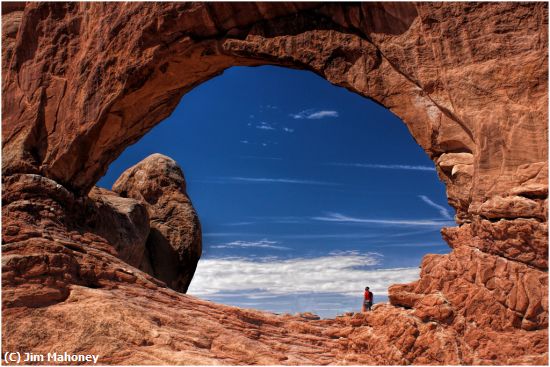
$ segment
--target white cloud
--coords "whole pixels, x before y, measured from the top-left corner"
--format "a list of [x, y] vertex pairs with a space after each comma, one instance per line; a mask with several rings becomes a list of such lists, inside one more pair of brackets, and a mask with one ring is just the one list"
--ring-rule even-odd
[[411, 282], [419, 277], [419, 268], [371, 269], [380, 263], [381, 255], [374, 253], [361, 254], [356, 252], [346, 252], [313, 258], [303, 258], [283, 260], [279, 259], [253, 261], [249, 259], [239, 258], [204, 259], [199, 261], [197, 270], [189, 289], [189, 294], [201, 296], [205, 296], [229, 292], [245, 292], [253, 290], [258, 294], [271, 295], [330, 293], [361, 297], [363, 288], [368, 285], [376, 295], [387, 295], [387, 289], [391, 284]]
[[[365, 239], [380, 238], [383, 234], [375, 232], [377, 233], [332, 233], [310, 234], [312, 233], [304, 234], [292, 234], [282, 235], [281, 238], [292, 239], [354, 239]], [[294, 222], [289, 221], [284, 223], [304, 223], [302, 221], [300, 222], [295, 220]]]
[[435, 231], [439, 231], [439, 228], [435, 227], [431, 227], [425, 228], [425, 227], [418, 230], [399, 232], [390, 234], [386, 234], [385, 237], [401, 237], [414, 235], [425, 234], [431, 233]]
[[267, 130], [275, 130], [275, 128], [270, 124], [266, 122], [262, 121], [259, 125], [256, 125], [257, 130], [258, 129]]
[[275, 183], [296, 184], [313, 185], [332, 186], [336, 185], [335, 183], [320, 181], [308, 180], [304, 180], [288, 178], [266, 178], [244, 177], [226, 177], [221, 179], [226, 179], [232, 181], [244, 182], [255, 183]]
[[273, 157], [255, 156], [246, 156], [242, 155], [244, 156], [239, 156], [239, 158], [246, 159], [250, 159], [267, 160], [272, 160], [279, 161], [283, 160], [283, 158], [277, 157]]
[[202, 237], [218, 237], [237, 236], [256, 235], [258, 235], [256, 233], [242, 232], [204, 232], [206, 233], [202, 233]]
[[[337, 222], [346, 223], [369, 224], [377, 224], [396, 227], [402, 227], [409, 230], [404, 232], [399, 230], [394, 229], [391, 233], [387, 233], [387, 230], [382, 228], [378, 231], [373, 233], [371, 228], [366, 232], [325, 233], [314, 234], [310, 233], [288, 234], [281, 236], [285, 238], [360, 238], [383, 239], [387, 243], [386, 239], [390, 237], [399, 237], [431, 233], [438, 230], [444, 226], [454, 226], [455, 224], [453, 220], [435, 219], [377, 219], [352, 217], [339, 213], [329, 212], [322, 216], [307, 217], [297, 216], [253, 216], [247, 217], [256, 222], [269, 223], [298, 224], [311, 223], [311, 221]], [[314, 184], [308, 181], [300, 181], [296, 182], [292, 181], [287, 183], [303, 183]], [[314, 182], [318, 185], [325, 184], [330, 185], [330, 183], [320, 182]], [[265, 179], [269, 183], [273, 179]], [[254, 180], [265, 180], [263, 179], [252, 179]]]
[[414, 165], [392, 164], [386, 165], [388, 164], [374, 164], [352, 163], [329, 163], [329, 165], [337, 166], [350, 167], [366, 168], [385, 169], [406, 170], [429, 171], [436, 171], [435, 167], [429, 166]]
[[329, 111], [325, 110], [323, 111], [318, 111], [311, 114], [306, 117], [308, 119], [321, 119], [327, 117], [338, 117], [339, 115], [337, 111]]
[[321, 119], [329, 117], [339, 117], [339, 113], [337, 111], [333, 110], [317, 110], [309, 109], [300, 112], [296, 114], [290, 114], [291, 117], [295, 119]]
[[[261, 292], [257, 290], [251, 290], [247, 291], [232, 293], [218, 293], [214, 295], [208, 295], [207, 298], [215, 302], [219, 302], [245, 308], [252, 308], [281, 314], [284, 313], [313, 312], [324, 318], [331, 318], [349, 311], [359, 311], [361, 307], [362, 295], [362, 291], [352, 296], [332, 293], [298, 293], [282, 295], [275, 295], [265, 292]], [[387, 297], [375, 294], [375, 303], [378, 303], [387, 301]]]
[[210, 246], [212, 248], [260, 248], [269, 249], [286, 250], [290, 250], [290, 247], [279, 246], [277, 244], [281, 243], [277, 241], [272, 241], [265, 239], [255, 241], [243, 241], [239, 240], [223, 244]]
[[414, 220], [392, 219], [377, 219], [359, 218], [351, 217], [338, 213], [329, 213], [325, 216], [311, 218], [314, 220], [330, 222], [356, 223], [367, 224], [381, 224], [399, 226], [429, 226], [442, 227], [446, 225], [454, 225], [454, 222], [450, 221], [434, 220]]
[[[410, 240], [403, 242], [394, 241], [389, 238], [391, 238], [418, 232], [398, 233], [400, 234], [394, 235], [385, 233], [375, 232], [373, 233], [355, 233], [333, 234], [293, 234], [279, 236], [283, 239], [300, 239], [304, 240], [313, 239], [335, 239], [339, 240], [344, 239], [354, 239], [363, 240], [368, 239], [371, 246], [376, 248], [395, 247], [433, 247], [448, 246], [443, 242], [428, 242], [424, 241], [418, 242], [411, 242]], [[263, 235], [263, 233], [245, 232], [208, 232], [203, 234], [203, 238], [222, 237], [258, 237]], [[236, 223], [228, 223], [227, 226], [246, 226], [255, 222], [238, 222]], [[280, 221], [283, 223], [299, 223], [297, 222], [290, 222]], [[435, 226], [433, 230], [440, 230]], [[421, 231], [421, 233], [425, 233], [427, 231]]]
[[385, 248], [388, 247], [406, 247], [410, 248], [423, 247], [439, 247], [443, 246], [443, 247], [447, 246], [448, 247], [445, 243], [441, 242], [420, 242], [414, 243], [410, 242], [407, 242], [403, 243], [391, 243], [387, 244], [385, 243], [380, 246]]
[[283, 131], [290, 133], [293, 133], [294, 131], [294, 129], [286, 127], [283, 127]]
[[[409, 240], [405, 242], [399, 242], [389, 239], [394, 236], [383, 233], [374, 232], [376, 233], [355, 233], [333, 234], [311, 234], [283, 235], [279, 238], [290, 239], [335, 239], [339, 240], [343, 239], [360, 240], [369, 239], [370, 246], [375, 248], [398, 247], [433, 247], [446, 246], [444, 242], [428, 242], [424, 241], [418, 242], [412, 242]], [[438, 228], [434, 229], [438, 231]]]
[[250, 142], [247, 140], [241, 140], [240, 142], [244, 144], [248, 144]]
[[309, 218], [305, 217], [293, 216], [254, 216], [250, 218], [252, 218], [256, 220], [264, 222], [289, 224], [294, 223], [298, 224], [300, 223], [304, 223], [309, 221]]
[[279, 107], [275, 105], [272, 105], [269, 104], [265, 105], [260, 105], [259, 107], [260, 111], [264, 111], [262, 110], [267, 109], [275, 110], [279, 109]]
[[452, 219], [452, 217], [449, 212], [448, 209], [434, 202], [426, 196], [424, 195], [418, 195], [418, 197], [430, 206], [437, 209], [440, 213], [443, 218], [448, 219]]

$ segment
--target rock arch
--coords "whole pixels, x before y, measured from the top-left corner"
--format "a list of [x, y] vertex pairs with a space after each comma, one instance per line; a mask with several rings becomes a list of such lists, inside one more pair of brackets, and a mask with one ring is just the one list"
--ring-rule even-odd
[[[24, 247], [47, 249], [49, 239], [38, 232], [21, 237], [18, 223], [30, 215], [41, 229], [50, 207], [78, 227], [80, 218], [67, 208], [78, 204], [121, 151], [171, 113], [184, 93], [231, 66], [272, 64], [312, 70], [330, 81], [383, 104], [406, 123], [412, 135], [436, 164], [441, 179], [445, 182], [450, 204], [456, 209], [458, 227], [444, 229], [443, 235], [454, 251], [447, 256], [426, 256], [420, 281], [391, 288], [392, 304], [413, 309], [412, 315], [424, 325], [434, 322], [448, 336], [456, 332], [456, 340], [447, 341], [460, 351], [444, 360], [477, 363], [490, 360], [534, 362], [546, 358], [547, 342], [526, 344], [521, 352], [511, 350], [500, 354], [487, 341], [479, 353], [469, 352], [478, 329], [494, 343], [503, 343], [499, 335], [531, 335], [532, 340], [544, 340], [548, 326], [547, 285], [547, 119], [547, 4], [477, 3], [392, 3], [337, 4], [327, 3], [215, 3], [29, 3], [25, 5], [3, 3], [2, 101], [4, 208], [4, 241], [15, 254]], [[383, 355], [380, 361], [437, 362], [434, 353], [416, 348], [412, 343], [398, 360]], [[40, 210], [13, 209], [18, 200], [33, 200], [48, 192]], [[63, 286], [46, 304], [64, 299], [70, 288]], [[112, 282], [129, 280], [113, 270], [107, 278]], [[70, 260], [64, 265], [81, 266], [90, 259]], [[39, 244], [20, 243], [41, 237]]]

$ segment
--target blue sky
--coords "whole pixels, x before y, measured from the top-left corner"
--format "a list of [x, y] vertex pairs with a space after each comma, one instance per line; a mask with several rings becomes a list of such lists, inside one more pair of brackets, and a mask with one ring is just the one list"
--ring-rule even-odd
[[203, 255], [188, 293], [219, 302], [281, 313], [311, 311], [328, 318], [347, 311], [357, 311], [361, 303], [362, 291], [367, 284], [374, 290], [375, 302], [386, 302], [388, 285], [417, 279], [421, 258], [428, 253], [447, 253], [449, 249], [439, 234], [440, 227], [453, 225], [454, 211], [447, 203], [443, 184], [438, 180], [433, 163], [415, 142], [404, 124], [388, 110], [367, 99], [331, 84], [313, 73], [269, 66], [255, 67], [235, 67], [199, 86], [183, 97], [174, 113], [121, 155], [97, 185], [108, 188], [124, 170], [151, 154], [160, 153], [170, 156], [180, 164], [186, 176], [188, 192], [199, 215], [203, 230]]

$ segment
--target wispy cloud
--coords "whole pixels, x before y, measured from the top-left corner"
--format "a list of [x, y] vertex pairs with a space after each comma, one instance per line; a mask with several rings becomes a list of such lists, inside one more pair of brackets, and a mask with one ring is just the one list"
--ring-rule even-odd
[[337, 111], [328, 110], [324, 110], [322, 111], [318, 111], [310, 114], [305, 118], [310, 119], [321, 119], [327, 117], [338, 117], [339, 115]]
[[419, 198], [427, 204], [432, 207], [438, 210], [443, 218], [448, 219], [452, 219], [452, 217], [449, 212], [448, 209], [434, 202], [426, 196], [424, 195], [418, 195]]
[[289, 239], [314, 240], [321, 239], [352, 240], [359, 240], [363, 241], [367, 239], [370, 246], [379, 248], [388, 247], [427, 247], [446, 246], [441, 242], [429, 242], [416, 240], [412, 243], [410, 239], [405, 242], [401, 242], [395, 241], [394, 237], [385, 233], [373, 232], [375, 233], [355, 233], [333, 234], [307, 234], [285, 235], [280, 236], [280, 238]]
[[450, 221], [434, 220], [419, 220], [397, 219], [379, 219], [359, 218], [347, 216], [339, 213], [329, 213], [325, 216], [312, 217], [313, 220], [329, 222], [355, 223], [366, 224], [378, 224], [398, 226], [430, 226], [441, 227], [447, 225], [454, 225], [454, 222]]
[[272, 105], [269, 104], [265, 105], [260, 105], [260, 110], [266, 109], [271, 110], [275, 110], [279, 109], [279, 107], [275, 105]]
[[[398, 247], [448, 247], [444, 242], [421, 241], [417, 240], [411, 242], [411, 240], [397, 241], [393, 238], [400, 236], [401, 234], [394, 235], [382, 232], [374, 232], [372, 233], [352, 233], [322, 234], [292, 234], [277, 236], [282, 239], [301, 240], [337, 239], [335, 240], [359, 240], [363, 241], [367, 239], [370, 246], [375, 248]], [[262, 233], [248, 232], [210, 232], [202, 234], [204, 238], [223, 237], [235, 238], [236, 237], [258, 237], [263, 235]], [[244, 226], [252, 222], [243, 222], [239, 223], [232, 223], [226, 225], [230, 226]], [[434, 230], [439, 230], [439, 228], [434, 226]], [[256, 241], [247, 241], [253, 243]], [[220, 246], [215, 244], [214, 246]], [[204, 242], [208, 243], [209, 241]]]
[[272, 183], [293, 184], [310, 185], [333, 186], [338, 185], [338, 184], [330, 182], [310, 180], [306, 180], [290, 178], [276, 178], [254, 177], [222, 177], [221, 180], [227, 180], [237, 182], [260, 183]]
[[283, 131], [287, 132], [288, 133], [293, 133], [295, 130], [291, 128], [285, 127], [283, 127]]
[[286, 250], [290, 250], [291, 248], [277, 245], [281, 242], [276, 241], [272, 241], [265, 239], [255, 241], [245, 241], [239, 240], [217, 245], [210, 246], [210, 248], [216, 248], [220, 249], [225, 248], [258, 248], [267, 249]]
[[284, 295], [302, 293], [331, 293], [356, 296], [360, 299], [364, 287], [368, 285], [376, 295], [385, 295], [389, 285], [397, 283], [406, 283], [418, 278], [419, 268], [379, 269], [372, 268], [380, 265], [381, 255], [374, 253], [342, 252], [314, 258], [274, 259], [267, 261], [260, 260], [254, 261], [245, 258], [217, 259], [206, 259], [199, 261], [198, 267], [189, 290], [189, 294], [204, 296], [218, 293], [256, 290], [273, 295]]
[[305, 217], [293, 216], [253, 216], [252, 219], [263, 222], [283, 224], [301, 224], [309, 221], [309, 218]]
[[245, 159], [249, 159], [266, 160], [274, 160], [279, 161], [283, 160], [283, 158], [277, 157], [273, 157], [255, 156], [246, 156], [242, 155], [244, 156], [239, 156], [240, 158]]
[[240, 142], [244, 144], [248, 144], [250, 142], [247, 140], [240, 140]]
[[246, 236], [255, 236], [260, 235], [262, 234], [247, 232], [204, 232], [206, 233], [202, 233], [202, 237], [227, 237], [231, 236], [233, 237], [237, 236], [241, 237]]
[[312, 239], [366, 239], [379, 238], [384, 235], [377, 232], [375, 233], [330, 233], [310, 234], [312, 233], [306, 234], [286, 234], [279, 237], [289, 239], [301, 239], [305, 240]]
[[262, 121], [258, 124], [260, 125], [256, 125], [257, 130], [258, 129], [267, 130], [275, 130], [275, 128], [270, 124], [266, 122]]
[[[347, 231], [343, 233], [297, 233], [292, 234], [288, 233], [281, 236], [282, 238], [311, 239], [333, 238], [360, 239], [370, 238], [374, 239], [412, 236], [430, 233], [437, 231], [444, 226], [455, 226], [453, 219], [389, 219], [367, 218], [360, 218], [348, 216], [340, 213], [328, 212], [325, 215], [309, 217], [310, 216], [248, 216], [247, 221], [225, 224], [228, 225], [243, 225], [259, 223], [294, 224], [305, 224], [317, 221], [341, 223], [360, 224], [367, 224], [380, 225], [380, 229], [375, 232], [370, 229], [360, 232], [361, 230], [354, 232]], [[388, 229], [382, 227], [403, 227], [402, 230], [392, 229], [391, 233], [387, 233]]]
[[339, 115], [338, 111], [332, 110], [320, 110], [309, 109], [293, 114], [290, 114], [291, 117], [295, 119], [321, 119], [330, 117], [335, 118], [335, 117], [339, 117]]
[[328, 163], [328, 165], [337, 166], [348, 167], [367, 168], [382, 169], [405, 170], [428, 171], [436, 171], [435, 167], [429, 166], [415, 165], [393, 164], [381, 164], [359, 163]]
[[443, 247], [448, 248], [448, 245], [445, 244], [441, 242], [406, 242], [402, 243], [393, 243], [381, 244], [373, 247], [384, 248], [392, 247], [401, 248], [410, 248], [431, 247]]
[[272, 183], [277, 184], [289, 184], [306, 185], [329, 186], [341, 186], [337, 183], [324, 181], [306, 180], [290, 178], [278, 178], [256, 177], [224, 177], [214, 177], [199, 179], [193, 179], [193, 182], [198, 183], [217, 184], [240, 183], [263, 184], [263, 183], [267, 184]]

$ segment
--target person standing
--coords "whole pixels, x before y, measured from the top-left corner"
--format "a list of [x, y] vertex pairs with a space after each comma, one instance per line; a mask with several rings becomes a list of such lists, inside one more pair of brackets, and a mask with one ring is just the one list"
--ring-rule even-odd
[[373, 302], [373, 294], [370, 290], [369, 287], [366, 287], [364, 293], [364, 297], [362, 309], [362, 312], [371, 311], [371, 309]]

